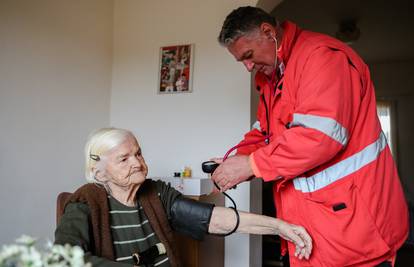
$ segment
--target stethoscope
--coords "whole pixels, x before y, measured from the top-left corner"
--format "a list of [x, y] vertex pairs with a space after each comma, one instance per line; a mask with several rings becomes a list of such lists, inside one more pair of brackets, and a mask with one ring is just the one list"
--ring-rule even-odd
[[[264, 142], [269, 145], [272, 134], [270, 131], [270, 114], [269, 109], [272, 102], [272, 96], [275, 90], [269, 90], [269, 98], [267, 104], [265, 99], [264, 94], [262, 95], [264, 104], [266, 110], [267, 130], [264, 134], [264, 136], [257, 140], [242, 143], [232, 147], [226, 153], [223, 158], [223, 163], [233, 151], [241, 147], [261, 143], [259, 142]], [[228, 208], [233, 209], [236, 215], [236, 224], [232, 231], [225, 234], [219, 234], [222, 236], [226, 236], [230, 235], [236, 231], [238, 227], [240, 222], [240, 218], [235, 201], [227, 193], [223, 191], [222, 194], [230, 200], [233, 206]], [[207, 161], [202, 163], [202, 171], [209, 174], [213, 174], [216, 169], [219, 165], [219, 163], [212, 161]], [[273, 88], [275, 83], [277, 58], [277, 39], [274, 37], [272, 37], [275, 42], [275, 58], [274, 69], [271, 78], [267, 80], [269, 88]], [[216, 188], [221, 191], [221, 189], [215, 181], [214, 184]]]
[[[269, 134], [264, 136], [258, 140], [246, 142], [242, 144], [239, 144], [233, 147], [227, 151], [223, 158], [223, 163], [235, 149], [245, 146], [256, 144], [264, 141], [269, 140], [272, 134]], [[236, 215], [236, 224], [232, 231], [229, 232], [224, 234], [218, 234], [222, 236], [226, 236], [230, 235], [236, 231], [238, 227], [240, 222], [240, 218], [239, 214], [237, 210], [237, 206], [235, 202], [232, 197], [229, 196], [226, 192], [222, 191], [221, 193], [232, 202], [233, 206], [228, 207], [232, 209], [233, 209]], [[219, 165], [220, 164], [214, 161], [207, 161], [202, 163], [202, 168], [203, 172], [211, 174], [213, 174], [216, 169]], [[217, 183], [213, 182], [216, 188], [221, 191], [221, 189]]]

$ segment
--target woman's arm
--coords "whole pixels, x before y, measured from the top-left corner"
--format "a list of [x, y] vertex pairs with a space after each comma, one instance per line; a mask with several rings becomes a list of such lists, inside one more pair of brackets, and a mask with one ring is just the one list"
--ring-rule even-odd
[[[236, 232], [253, 234], [272, 235], [279, 235], [284, 239], [295, 244], [296, 248], [295, 255], [300, 259], [304, 258], [308, 259], [312, 250], [312, 239], [304, 228], [296, 225], [290, 224], [282, 220], [266, 216], [243, 212], [239, 211], [240, 219], [240, 224]], [[222, 234], [230, 232], [236, 226], [236, 216], [233, 209], [222, 207], [215, 207], [213, 210], [208, 230], [209, 233], [216, 234]]]
[[[172, 194], [173, 197], [164, 197], [171, 196], [170, 191], [175, 191], [169, 186], [167, 186], [163, 183], [159, 183], [165, 189], [160, 191], [160, 197], [167, 211], [167, 215], [174, 230], [192, 237], [201, 241], [206, 233], [219, 234], [223, 234], [228, 233], [233, 230], [236, 224], [236, 216], [233, 209], [222, 207], [215, 207], [211, 204], [196, 201]], [[294, 225], [287, 223], [282, 220], [266, 216], [243, 212], [239, 212], [240, 216], [240, 223], [237, 232], [253, 234], [260, 234], [279, 235], [284, 239], [293, 243], [296, 245], [296, 254], [300, 259], [304, 257], [308, 259], [312, 249], [312, 239], [303, 227]]]

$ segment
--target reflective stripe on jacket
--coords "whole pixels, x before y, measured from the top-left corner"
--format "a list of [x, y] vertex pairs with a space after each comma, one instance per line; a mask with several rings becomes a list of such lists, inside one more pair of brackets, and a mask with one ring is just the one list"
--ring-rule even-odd
[[408, 233], [408, 214], [404, 196], [395, 165], [377, 116], [374, 89], [367, 66], [353, 50], [335, 39], [324, 35], [301, 30], [291, 23], [285, 22], [281, 53], [285, 68], [283, 76], [272, 85], [261, 72], [256, 75], [256, 85], [261, 95], [257, 116], [256, 128], [246, 134], [243, 142], [260, 138], [265, 134], [272, 133], [269, 144], [262, 143], [238, 149], [238, 154], [250, 154], [256, 176], [262, 177], [266, 181], [274, 181], [274, 199], [279, 217], [291, 223], [302, 225], [308, 230], [314, 240], [314, 249], [308, 262], [292, 257], [295, 247], [289, 243], [288, 247], [292, 266], [373, 266], [391, 257], [403, 243]]

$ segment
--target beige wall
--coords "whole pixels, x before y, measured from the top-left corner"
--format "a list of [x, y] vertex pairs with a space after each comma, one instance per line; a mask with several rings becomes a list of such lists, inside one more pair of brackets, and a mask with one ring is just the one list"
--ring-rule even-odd
[[[200, 167], [201, 162], [215, 156], [222, 156], [228, 148], [237, 143], [250, 127], [250, 75], [215, 41], [223, 20], [231, 10], [241, 5], [254, 5], [256, 1], [184, 1], [142, 1], [112, 0], [40, 0], [36, 1], [2, 0], [0, 6], [0, 120], [2, 127], [0, 134], [0, 193], [2, 197], [0, 243], [8, 243], [21, 234], [25, 233], [44, 239], [53, 239], [56, 194], [61, 191], [71, 191], [83, 183], [83, 146], [88, 133], [94, 128], [111, 125], [132, 129], [139, 137], [150, 168], [150, 176], [169, 175], [187, 165], [192, 166], [194, 176], [203, 176]], [[195, 43], [193, 86], [194, 93], [174, 95], [157, 95], [159, 47], [179, 43]], [[234, 235], [226, 239], [226, 266], [253, 266], [258, 266], [262, 258], [250, 256], [251, 242], [248, 235]], [[242, 210], [250, 210], [258, 204], [248, 197], [252, 192], [249, 184], [244, 184], [231, 193]]]
[[[114, 51], [113, 77], [111, 103], [111, 124], [131, 129], [140, 137], [144, 155], [150, 168], [149, 176], [167, 176], [187, 165], [192, 167], [194, 176], [205, 176], [201, 171], [201, 162], [215, 156], [222, 156], [229, 148], [240, 140], [244, 132], [250, 128], [250, 75], [222, 48], [218, 44], [216, 40], [224, 18], [231, 10], [241, 5], [249, 4], [254, 5], [254, 1], [224, 1], [220, 0], [204, 1], [181, 0], [173, 1], [154, 0], [150, 1], [133, 1], [120, 0], [115, 2]], [[163, 45], [195, 43], [193, 87], [193, 93], [169, 95], [158, 95], [156, 91], [158, 80], [159, 48]], [[234, 235], [226, 239], [226, 266], [249, 266], [249, 235]], [[249, 184], [244, 184], [233, 193], [240, 208], [244, 210], [250, 210]]]
[[109, 105], [111, 73], [113, 4], [112, 0], [68, 0], [64, 1], [46, 0], [27, 1], [21, 0], [0, 0], [0, 192], [2, 203], [0, 210], [0, 244], [10, 242], [22, 234], [28, 234], [38, 237], [42, 240], [46, 238], [52, 239], [55, 225], [55, 204], [57, 192], [65, 190], [69, 191], [83, 183], [83, 145], [88, 133], [93, 129], [109, 123]]

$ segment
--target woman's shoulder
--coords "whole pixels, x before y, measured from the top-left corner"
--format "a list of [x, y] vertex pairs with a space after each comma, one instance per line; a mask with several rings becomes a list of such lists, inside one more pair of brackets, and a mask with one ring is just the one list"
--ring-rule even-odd
[[[143, 188], [139, 190], [138, 194], [143, 193], [156, 198], [159, 199], [164, 209], [167, 213], [167, 217], [170, 218], [171, 216], [170, 214], [171, 208], [176, 199], [182, 196], [180, 192], [178, 191], [170, 184], [165, 183], [164, 181], [158, 180], [147, 179], [144, 184], [144, 188]], [[148, 192], [145, 188], [146, 186], [151, 186], [152, 188], [151, 190], [152, 194], [148, 189]]]
[[71, 202], [67, 204], [65, 208], [65, 213], [79, 213], [88, 214], [89, 212], [89, 208], [87, 204], [82, 202]]

